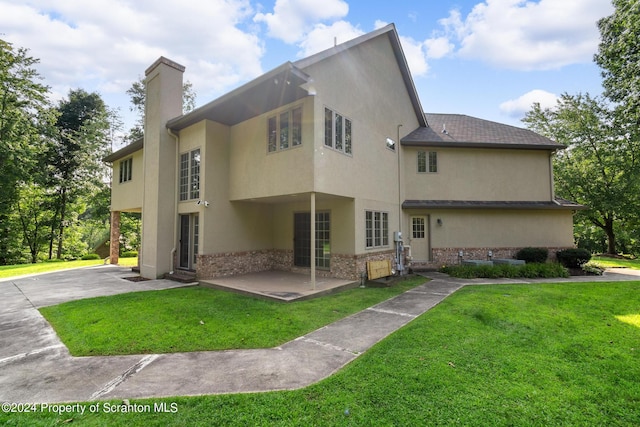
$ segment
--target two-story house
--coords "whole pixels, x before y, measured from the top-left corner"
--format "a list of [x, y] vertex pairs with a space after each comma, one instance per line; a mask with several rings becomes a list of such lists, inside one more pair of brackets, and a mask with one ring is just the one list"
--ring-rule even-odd
[[[113, 163], [112, 214], [112, 259], [117, 259], [119, 214], [123, 211], [142, 211], [142, 245], [139, 259], [141, 276], [155, 278], [180, 268], [195, 271], [200, 279], [275, 269], [357, 280], [369, 260], [401, 259], [404, 265], [430, 265], [456, 262], [459, 255], [485, 258], [490, 251], [497, 257], [512, 256], [519, 248], [530, 246], [561, 248], [573, 246], [572, 214], [577, 205], [554, 198], [552, 156], [561, 146], [530, 131], [460, 115], [424, 114], [393, 24], [304, 59], [287, 63], [187, 114], [181, 115], [184, 67], [162, 57], [146, 70], [145, 138], [105, 158]], [[396, 250], [400, 239], [404, 247], [401, 253]]]

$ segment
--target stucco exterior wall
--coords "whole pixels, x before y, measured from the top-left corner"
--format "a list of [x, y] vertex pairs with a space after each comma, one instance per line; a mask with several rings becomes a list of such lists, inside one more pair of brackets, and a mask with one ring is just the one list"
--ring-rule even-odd
[[[229, 200], [249, 200], [253, 199], [313, 191], [313, 158], [314, 106], [313, 97], [308, 97], [300, 101], [290, 104], [279, 109], [263, 114], [231, 127], [230, 133], [229, 160]], [[298, 106], [302, 106], [302, 144], [285, 150], [268, 153], [268, 118]]]
[[[528, 246], [537, 247], [573, 247], [573, 216], [571, 211], [561, 210], [470, 210], [435, 210], [429, 212], [432, 248], [462, 247], [524, 247]], [[437, 225], [437, 219], [441, 219], [442, 225]]]
[[[143, 150], [138, 150], [131, 155], [118, 160], [113, 163], [113, 171], [111, 195], [111, 211], [121, 211], [140, 212], [142, 207], [142, 199], [144, 191], [144, 177]], [[132, 158], [132, 179], [128, 181], [120, 183], [119, 180], [120, 162]]]
[[[548, 201], [553, 197], [550, 155], [547, 150], [525, 150], [479, 149], [428, 147], [423, 148], [405, 147], [404, 165], [406, 186], [406, 199], [425, 200]], [[417, 151], [436, 151], [438, 171], [434, 173], [418, 173], [417, 168]]]
[[[317, 94], [315, 98], [315, 150], [316, 191], [348, 197], [390, 202], [397, 201], [398, 181], [398, 153], [387, 148], [385, 139], [390, 138], [398, 143], [398, 131], [401, 137], [417, 128], [419, 124], [391, 46], [387, 37], [380, 37], [310, 66], [304, 70], [313, 77]], [[352, 121], [352, 135], [353, 155], [344, 154], [324, 145], [324, 114], [325, 106]]]

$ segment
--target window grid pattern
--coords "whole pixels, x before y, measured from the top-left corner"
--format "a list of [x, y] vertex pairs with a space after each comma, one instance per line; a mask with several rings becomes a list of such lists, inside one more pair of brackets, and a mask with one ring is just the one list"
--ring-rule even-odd
[[388, 216], [388, 212], [372, 211], [365, 211], [365, 237], [366, 241], [365, 244], [366, 248], [384, 247], [389, 245]]
[[287, 148], [298, 146], [302, 144], [302, 107], [297, 107], [290, 110], [282, 112], [275, 116], [267, 118], [268, 144], [268, 153], [289, 149]]
[[431, 173], [435, 173], [438, 171], [437, 162], [437, 152], [429, 152], [429, 167], [428, 171]]
[[180, 196], [180, 200], [183, 201], [188, 199], [189, 189], [189, 153], [185, 153], [180, 155], [180, 169], [179, 182]]
[[190, 152], [191, 156], [190, 189], [190, 199], [194, 199], [199, 198], [200, 194], [199, 192], [200, 188], [200, 149], [197, 149]]
[[416, 217], [412, 218], [412, 238], [415, 239], [421, 239], [425, 238], [425, 219], [422, 217]]
[[328, 108], [325, 108], [325, 119], [324, 128], [325, 132], [324, 141], [325, 145], [345, 154], [352, 155], [352, 124], [351, 120], [339, 114]]
[[315, 233], [316, 241], [315, 248], [316, 254], [315, 252], [316, 267], [330, 269], [330, 216], [329, 212], [316, 212], [316, 228]]
[[127, 159], [119, 162], [120, 169], [119, 170], [119, 183], [121, 183], [129, 181], [132, 179], [132, 158]]
[[193, 214], [193, 259], [192, 261], [193, 265], [197, 265], [197, 256], [199, 252], [199, 217], [196, 213], [194, 216]]
[[179, 188], [179, 200], [182, 201], [199, 198], [200, 196], [200, 164], [201, 160], [200, 149], [196, 149], [180, 155]]

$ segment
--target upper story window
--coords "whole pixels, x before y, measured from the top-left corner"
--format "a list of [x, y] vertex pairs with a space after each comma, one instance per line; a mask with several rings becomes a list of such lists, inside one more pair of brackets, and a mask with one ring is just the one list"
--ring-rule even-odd
[[123, 183], [131, 180], [132, 178], [132, 158], [128, 158], [130, 159], [123, 160], [119, 162], [119, 183]]
[[352, 154], [352, 124], [351, 120], [339, 114], [328, 108], [325, 108], [325, 118], [324, 122], [325, 136], [325, 145], [334, 149], [350, 155]]
[[268, 118], [268, 152], [273, 152], [286, 149], [297, 146], [302, 144], [302, 107], [294, 107], [296, 108], [281, 112], [274, 116]]
[[429, 172], [430, 173], [435, 173], [438, 171], [437, 162], [437, 152], [432, 152], [418, 151], [417, 156], [417, 168], [418, 172], [423, 173]]
[[199, 189], [200, 191], [200, 149], [196, 149], [189, 152], [180, 154], [180, 170], [179, 179], [180, 201], [199, 198], [200, 196]]

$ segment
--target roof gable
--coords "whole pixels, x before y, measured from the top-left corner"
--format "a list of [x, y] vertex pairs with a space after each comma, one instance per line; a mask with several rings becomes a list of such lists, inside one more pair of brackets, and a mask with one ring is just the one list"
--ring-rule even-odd
[[343, 43], [326, 50], [297, 61], [292, 64], [301, 69], [305, 69], [310, 66], [331, 57], [342, 53], [354, 47], [365, 43], [378, 37], [387, 37], [391, 45], [395, 59], [400, 71], [418, 122], [422, 126], [427, 126], [427, 122], [425, 118], [415, 85], [412, 77], [394, 24], [390, 24], [386, 26]]
[[530, 130], [459, 114], [434, 114], [426, 113], [428, 126], [419, 128], [402, 139], [402, 144], [408, 146], [460, 147], [489, 148], [510, 148], [556, 150], [564, 148], [564, 145], [555, 142]]
[[202, 120], [206, 119], [229, 125], [233, 125], [314, 93], [308, 91], [308, 85], [312, 80], [303, 70], [308, 67], [377, 37], [388, 37], [397, 63], [418, 121], [421, 126], [427, 126], [414, 83], [412, 78], [394, 25], [390, 24], [384, 27], [295, 62], [288, 62], [266, 73], [230, 92], [187, 114], [175, 118], [167, 122], [167, 126], [176, 132]]

